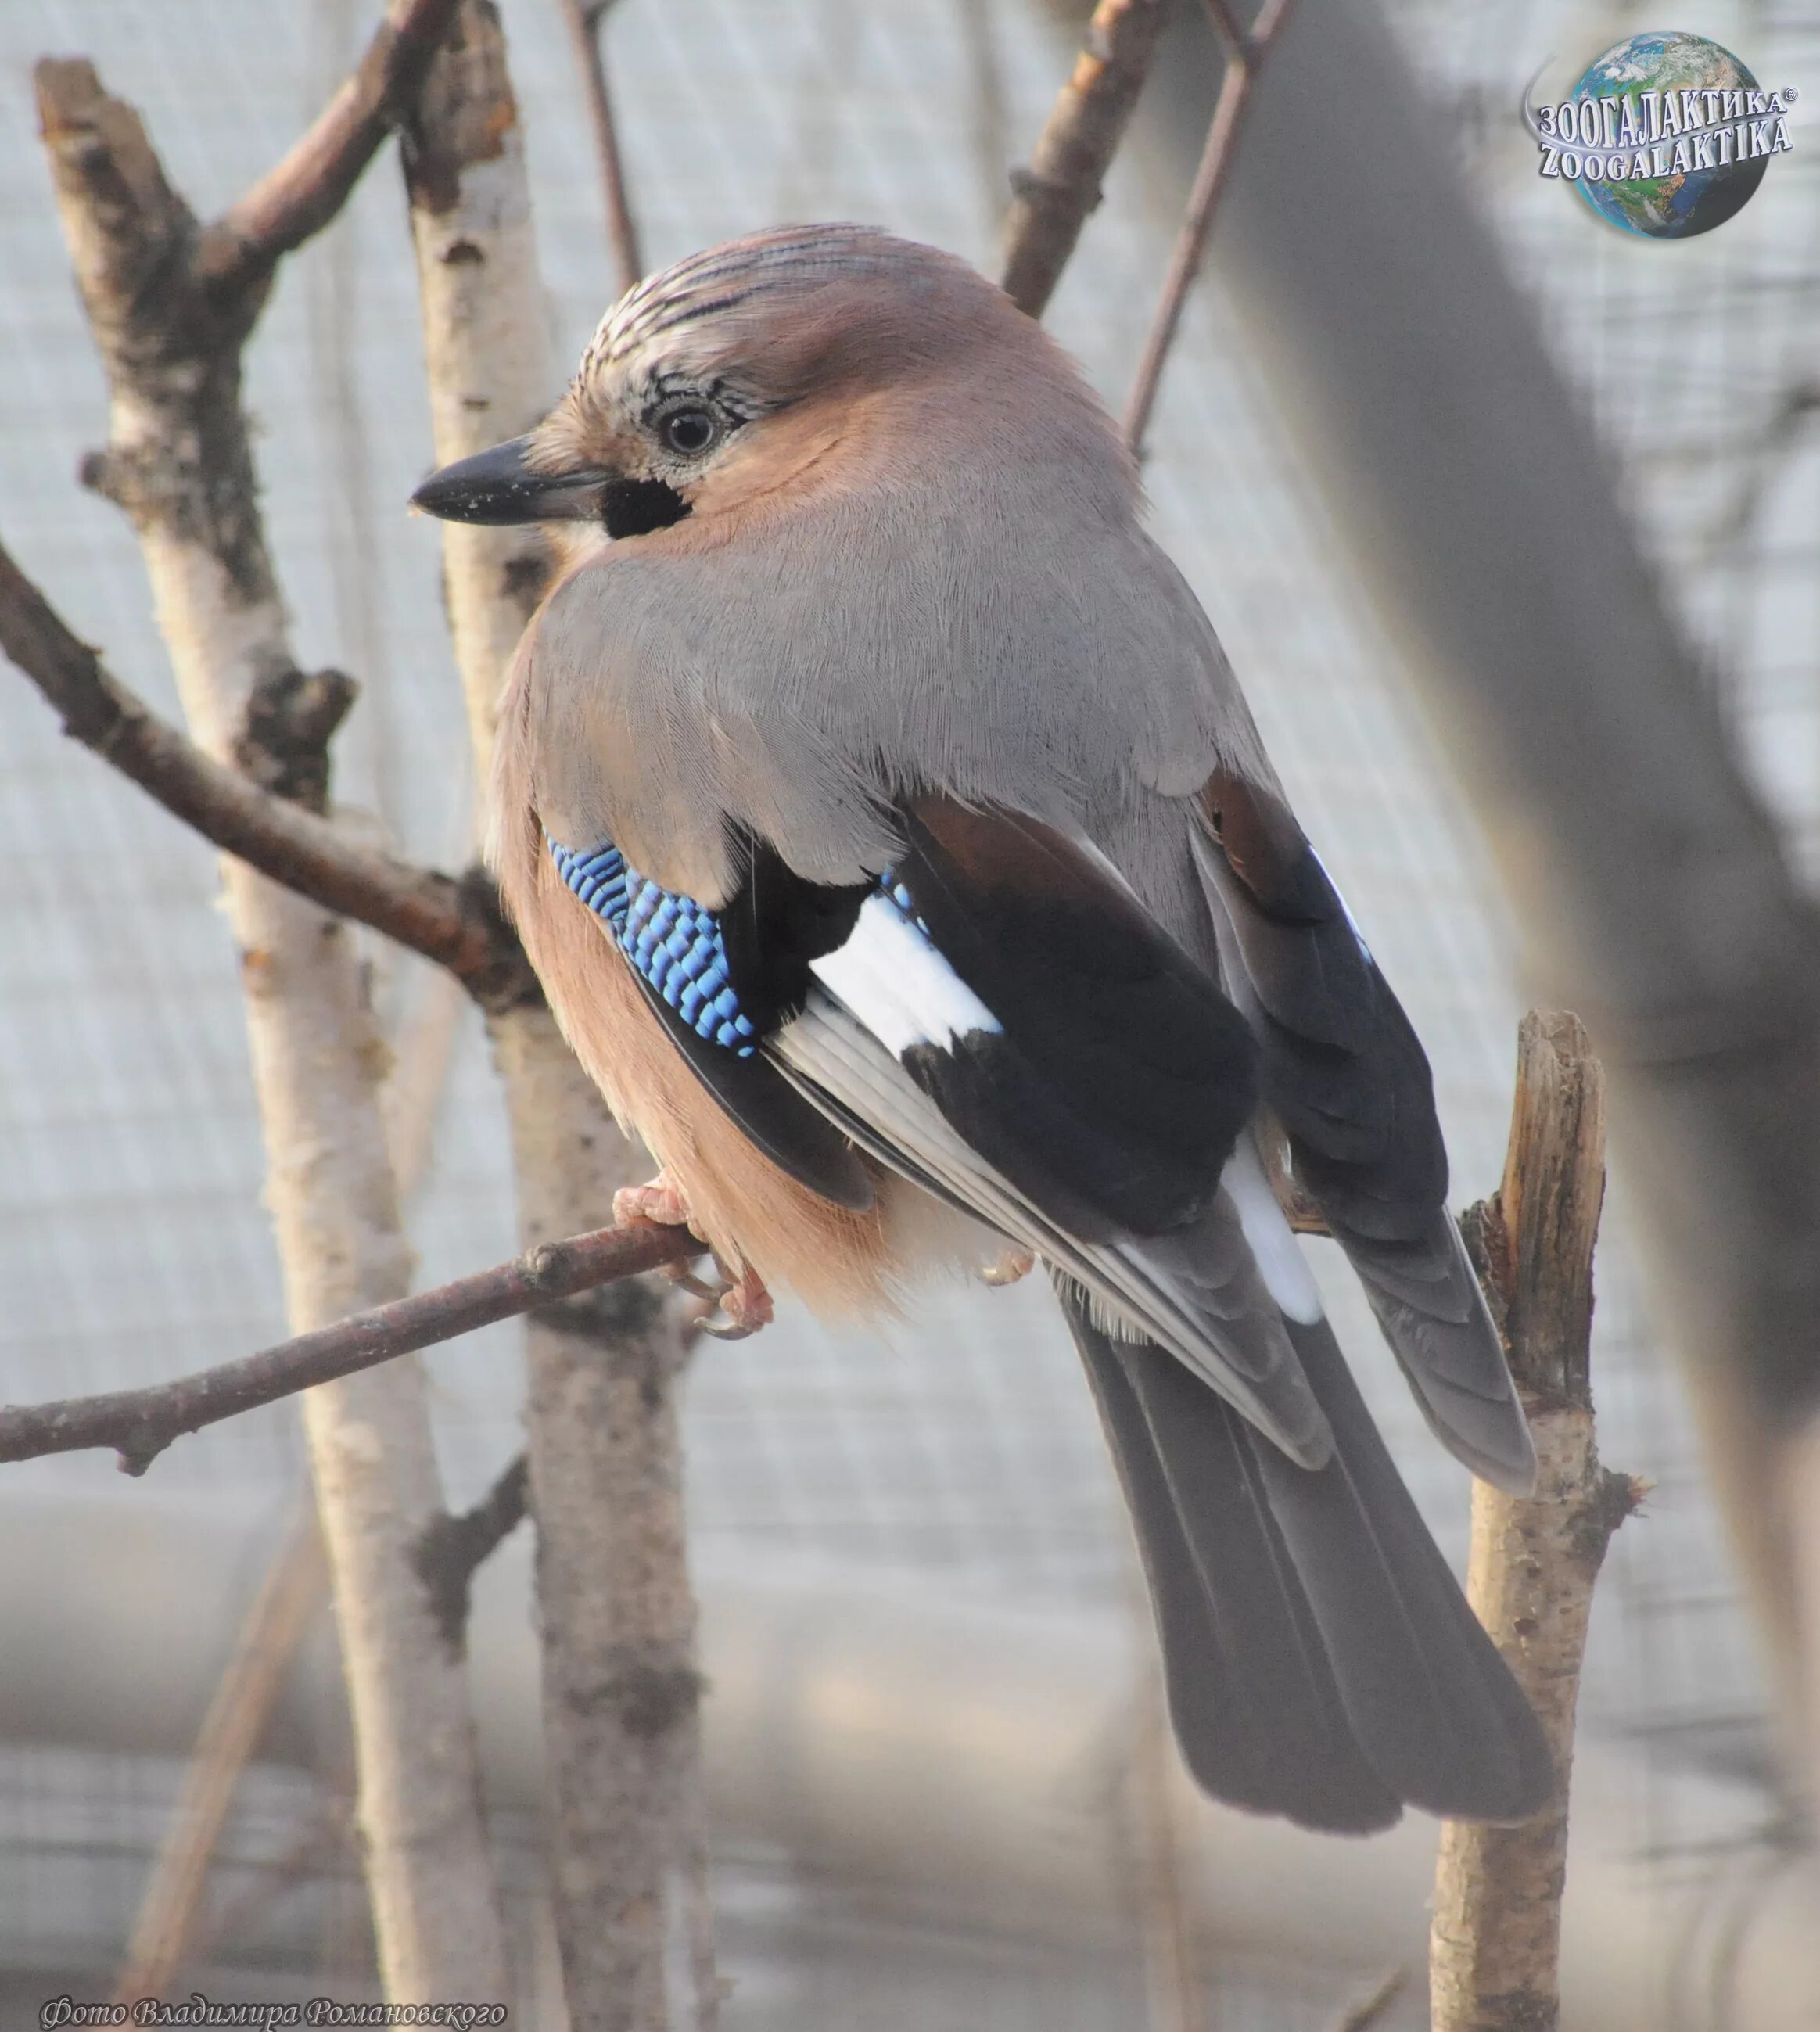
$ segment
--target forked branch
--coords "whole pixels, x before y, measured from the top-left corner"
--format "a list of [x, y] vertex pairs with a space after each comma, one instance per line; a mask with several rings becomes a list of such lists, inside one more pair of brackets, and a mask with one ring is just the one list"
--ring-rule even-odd
[[359, 844], [330, 820], [219, 762], [110, 675], [95, 651], [77, 637], [0, 544], [0, 647], [62, 716], [65, 732], [103, 758], [211, 843], [309, 899], [368, 925], [448, 969], [485, 1008], [536, 999], [539, 992], [519, 945], [483, 876], [459, 880]]
[[211, 292], [226, 296], [262, 289], [279, 260], [323, 229], [339, 212], [368, 164], [408, 110], [453, 18], [457, 0], [392, 0], [357, 67], [311, 126], [283, 158], [203, 233], [196, 248], [192, 271], [196, 282]]

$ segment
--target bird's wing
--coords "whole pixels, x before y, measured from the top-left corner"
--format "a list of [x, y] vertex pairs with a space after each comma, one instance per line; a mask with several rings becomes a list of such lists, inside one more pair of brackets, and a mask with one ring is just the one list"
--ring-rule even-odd
[[1237, 773], [1216, 773], [1202, 794], [1194, 849], [1214, 918], [1228, 989], [1258, 1039], [1262, 1095], [1285, 1130], [1295, 1169], [1363, 1283], [1377, 1317], [1431, 1426], [1451, 1451], [1484, 1477], [1519, 1492], [1533, 1486], [1535, 1454], [1498, 1336], [1445, 1201], [1448, 1176], [1428, 1063], [1418, 1041], [1314, 850], [1280, 797]]
[[[1255, 1047], [1238, 1012], [1144, 911], [1109, 864], [1088, 846], [1028, 817], [929, 795], [893, 812], [899, 843], [889, 868], [864, 887], [813, 883], [749, 835], [735, 843], [738, 879], [712, 913], [659, 889], [633, 871], [595, 890], [596, 903], [693, 1066], [742, 1126], [777, 1140], [778, 1090], [863, 1150], [1064, 1269], [1092, 1295], [1112, 1332], [1150, 1336], [1182, 1360], [1305, 1466], [1325, 1460], [1330, 1439], [1283, 1322], [1319, 1316], [1312, 1282], [1263, 1175], [1247, 1127], [1256, 1104]], [[749, 1114], [757, 1090], [728, 1077], [728, 1060], [767, 1075], [761, 1118]]]
[[[789, 1175], [833, 1203], [860, 1212], [873, 1204], [873, 1182], [850, 1141], [761, 1054], [759, 1041], [806, 988], [805, 974], [798, 987], [786, 949], [769, 950], [757, 935], [775, 857], [755, 856], [745, 885], [745, 909], [714, 913], [647, 880], [609, 842], [580, 852], [551, 840], [549, 850], [564, 883], [595, 913], [629, 962], [648, 1003], [684, 1062], [753, 1143]], [[822, 908], [824, 936], [850, 928], [862, 895], [825, 889], [813, 892]]]

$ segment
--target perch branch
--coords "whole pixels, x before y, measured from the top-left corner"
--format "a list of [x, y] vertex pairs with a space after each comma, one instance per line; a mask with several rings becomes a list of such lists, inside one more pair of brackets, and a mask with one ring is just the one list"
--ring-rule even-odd
[[211, 293], [227, 297], [260, 290], [279, 260], [320, 230], [338, 214], [374, 155], [401, 121], [449, 26], [457, 0], [392, 0], [358, 65], [308, 129], [279, 162], [200, 235], [192, 261], [195, 282]]
[[698, 1253], [701, 1245], [685, 1229], [642, 1225], [600, 1230], [534, 1248], [514, 1261], [361, 1312], [268, 1348], [165, 1384], [36, 1405], [0, 1407], [0, 1463], [92, 1448], [113, 1447], [126, 1473], [140, 1474], [174, 1439], [207, 1425], [484, 1326]]
[[606, 224], [615, 264], [616, 286], [620, 293], [631, 289], [645, 274], [637, 228], [630, 207], [607, 78], [603, 43], [604, 6], [585, 0], [559, 0], [581, 79], [593, 145], [600, 176]]
[[1214, 216], [1234, 160], [1238, 138], [1263, 58], [1287, 10], [1288, 0], [1266, 0], [1249, 31], [1241, 33], [1223, 0], [1205, 0], [1225, 53], [1225, 67], [1201, 156], [1159, 302], [1138, 367], [1123, 423], [1124, 436], [1133, 453], [1141, 454], [1164, 366], [1179, 327], [1188, 290], [1201, 267]]
[[1012, 199], [1006, 223], [1001, 279], [1007, 294], [1032, 317], [1041, 316], [1088, 216], [1102, 200], [1102, 181], [1128, 123], [1169, 9], [1163, 0], [1099, 0], [1089, 23], [1084, 47], [1039, 136], [1028, 167], [1013, 171]]
[[1504, 1179], [1495, 1197], [1467, 1210], [1462, 1223], [1534, 1434], [1538, 1464], [1535, 1494], [1524, 1498], [1474, 1484], [1468, 1590], [1473, 1605], [1536, 1709], [1553, 1750], [1558, 1776], [1552, 1801], [1530, 1820], [1508, 1827], [1449, 1821], [1442, 1832], [1431, 1940], [1433, 2032], [1550, 2032], [1559, 2018], [1558, 1963], [1575, 1713], [1593, 1590], [1611, 1535], [1640, 1500], [1636, 1484], [1601, 1466], [1595, 1446], [1590, 1376], [1593, 1255], [1604, 1193], [1604, 1076], [1577, 1016], [1531, 1011], [1520, 1025], [1516, 1095]]
[[448, 969], [484, 1008], [535, 999], [539, 992], [518, 943], [483, 877], [458, 880], [360, 845], [331, 820], [216, 760], [112, 677], [94, 650], [79, 640], [0, 545], [0, 647], [62, 716], [65, 732], [99, 756], [212, 844], [310, 900], [366, 924]]

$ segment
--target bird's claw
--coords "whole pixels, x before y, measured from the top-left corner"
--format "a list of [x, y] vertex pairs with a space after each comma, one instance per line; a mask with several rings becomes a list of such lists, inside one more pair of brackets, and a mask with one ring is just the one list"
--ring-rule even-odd
[[722, 1281], [717, 1287], [690, 1273], [684, 1272], [676, 1280], [709, 1307], [694, 1322], [698, 1330], [724, 1341], [747, 1339], [772, 1321], [775, 1314], [771, 1295], [761, 1280], [749, 1268], [734, 1277], [716, 1257], [716, 1268], [721, 1272]]
[[1030, 1274], [1035, 1266], [1036, 1258], [1033, 1252], [1008, 1246], [996, 1258], [982, 1266], [978, 1273], [981, 1281], [989, 1287], [1000, 1287], [1015, 1283]]
[[[660, 1266], [660, 1274], [704, 1303], [707, 1309], [693, 1321], [698, 1330], [724, 1340], [742, 1339], [772, 1322], [774, 1310], [770, 1294], [757, 1275], [748, 1268], [734, 1275], [717, 1256], [715, 1260], [720, 1281], [712, 1283], [682, 1263]], [[623, 1225], [641, 1223], [686, 1227], [696, 1234], [687, 1198], [666, 1170], [646, 1184], [619, 1189], [615, 1194], [612, 1209], [615, 1223]]]

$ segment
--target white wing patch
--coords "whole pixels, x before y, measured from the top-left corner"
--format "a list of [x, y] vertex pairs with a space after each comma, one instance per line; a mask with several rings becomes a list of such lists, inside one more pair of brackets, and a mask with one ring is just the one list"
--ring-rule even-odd
[[[971, 1149], [858, 1014], [820, 994], [812, 994], [802, 1014], [774, 1035], [766, 1052], [814, 1100], [834, 1100], [848, 1118], [843, 1124], [879, 1158], [946, 1197], [1003, 1235], [1041, 1255], [1088, 1290], [1122, 1334], [1141, 1333], [1168, 1348], [1303, 1466], [1317, 1470], [1332, 1456], [1332, 1435], [1284, 1330], [1275, 1284], [1265, 1279], [1258, 1309], [1228, 1331], [1164, 1266], [1145, 1262], [1139, 1244], [1083, 1244], [1059, 1228]], [[1284, 1237], [1295, 1245], [1280, 1212]]]
[[893, 902], [875, 895], [863, 903], [849, 938], [839, 949], [811, 963], [811, 972], [897, 1058], [916, 1044], [951, 1049], [957, 1039], [972, 1033], [998, 1033], [1003, 1029], [1000, 1022]]
[[1312, 1324], [1324, 1317], [1317, 1289], [1295, 1234], [1280, 1207], [1249, 1136], [1243, 1134], [1222, 1174], [1221, 1183], [1238, 1210], [1241, 1227], [1269, 1295], [1284, 1315], [1300, 1324]]

